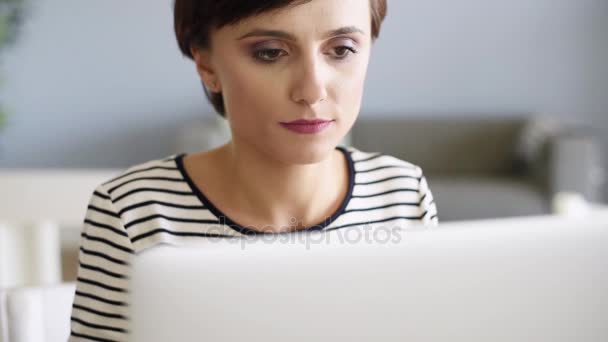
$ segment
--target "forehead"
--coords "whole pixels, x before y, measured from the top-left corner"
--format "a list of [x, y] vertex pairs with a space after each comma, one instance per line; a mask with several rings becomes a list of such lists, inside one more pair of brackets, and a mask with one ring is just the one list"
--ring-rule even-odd
[[322, 39], [327, 32], [347, 27], [360, 29], [365, 35], [370, 36], [371, 25], [370, 0], [313, 0], [304, 3], [296, 2], [292, 5], [244, 19], [235, 24], [226, 26], [220, 29], [218, 33], [241, 37], [253, 30], [280, 30], [288, 32], [297, 37], [312, 36]]

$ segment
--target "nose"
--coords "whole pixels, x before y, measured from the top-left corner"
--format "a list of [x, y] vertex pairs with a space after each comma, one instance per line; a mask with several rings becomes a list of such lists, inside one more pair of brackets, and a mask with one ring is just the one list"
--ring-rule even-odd
[[310, 56], [311, 57], [301, 58], [301, 59], [295, 68], [293, 85], [291, 91], [291, 96], [292, 100], [298, 103], [305, 104], [309, 106], [313, 106], [325, 100], [327, 96], [326, 82], [328, 70], [326, 70], [322, 60], [318, 57]]

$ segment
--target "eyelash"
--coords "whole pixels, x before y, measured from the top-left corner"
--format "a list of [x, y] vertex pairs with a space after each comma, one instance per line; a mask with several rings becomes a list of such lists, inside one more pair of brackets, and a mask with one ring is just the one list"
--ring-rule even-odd
[[[269, 64], [276, 62], [280, 57], [280, 56], [273, 59], [267, 59], [260, 56], [264, 54], [270, 52], [280, 52], [285, 50], [279, 49], [262, 49], [253, 52], [253, 58], [260, 62], [264, 63]], [[338, 61], [342, 61], [348, 58], [351, 54], [355, 54], [359, 52], [355, 48], [348, 46], [338, 46], [333, 49], [344, 49], [351, 52], [346, 54], [342, 57], [332, 57]]]

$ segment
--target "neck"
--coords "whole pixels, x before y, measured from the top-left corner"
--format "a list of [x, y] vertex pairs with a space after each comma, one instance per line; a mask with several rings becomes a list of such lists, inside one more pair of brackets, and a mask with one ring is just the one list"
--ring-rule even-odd
[[261, 154], [257, 150], [231, 142], [220, 149], [223, 168], [228, 174], [231, 202], [248, 218], [250, 222], [238, 222], [246, 225], [253, 221], [255, 230], [278, 232], [298, 230], [324, 221], [337, 210], [348, 190], [348, 177], [342, 152], [335, 150], [319, 163], [300, 165], [286, 164]]

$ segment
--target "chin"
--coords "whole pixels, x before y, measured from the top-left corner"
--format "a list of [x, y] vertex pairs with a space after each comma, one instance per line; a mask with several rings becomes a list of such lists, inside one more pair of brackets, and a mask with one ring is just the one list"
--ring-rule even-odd
[[323, 142], [309, 142], [296, 145], [290, 145], [286, 144], [279, 146], [275, 146], [273, 153], [274, 157], [284, 163], [302, 165], [319, 163], [329, 157], [338, 144], [325, 141]]

